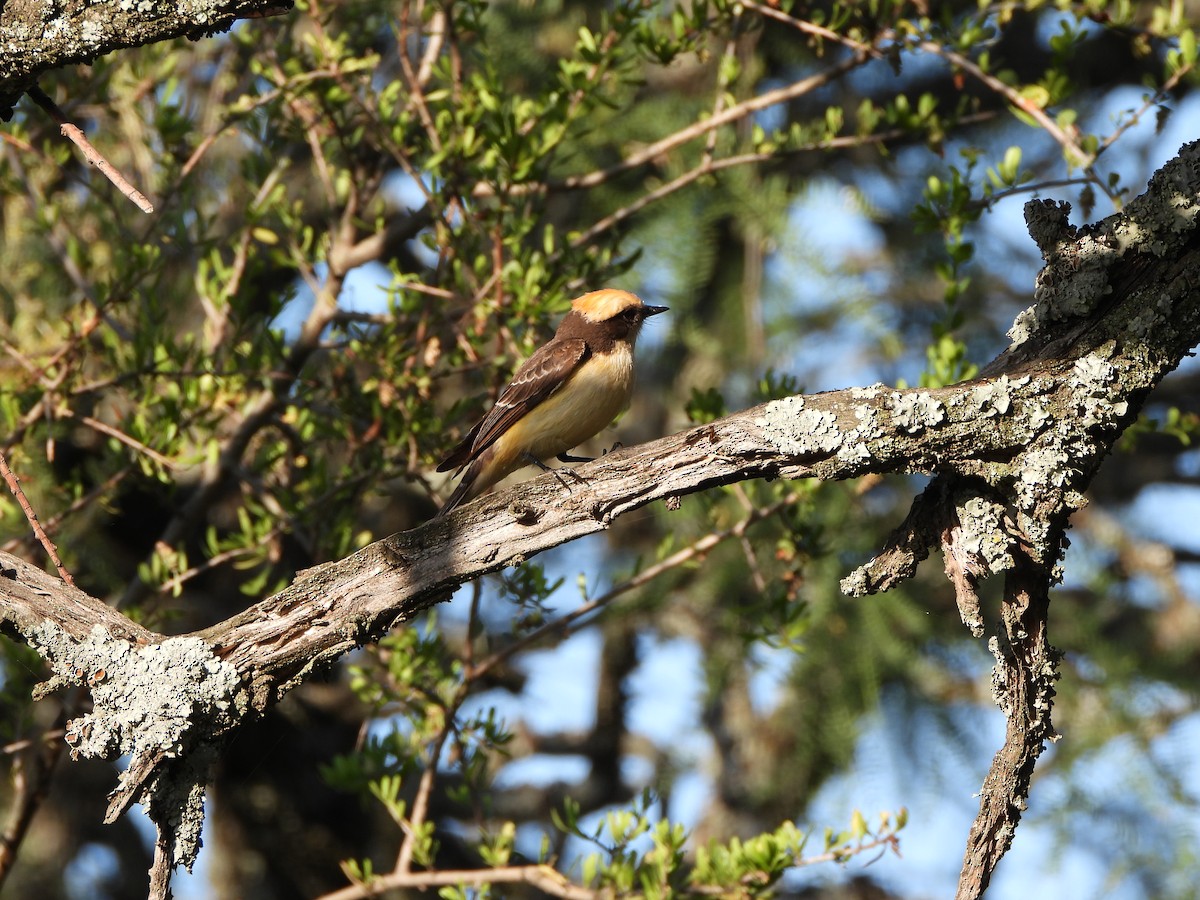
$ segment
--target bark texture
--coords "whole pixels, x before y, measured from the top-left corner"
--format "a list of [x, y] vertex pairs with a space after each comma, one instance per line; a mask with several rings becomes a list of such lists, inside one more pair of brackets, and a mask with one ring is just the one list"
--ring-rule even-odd
[[197, 40], [229, 29], [237, 19], [262, 16], [292, 8], [290, 0], [82, 0], [12, 0], [0, 4], [0, 118], [9, 119], [13, 105], [25, 91], [35, 85], [42, 72], [78, 63], [90, 63], [109, 52], [181, 37]]

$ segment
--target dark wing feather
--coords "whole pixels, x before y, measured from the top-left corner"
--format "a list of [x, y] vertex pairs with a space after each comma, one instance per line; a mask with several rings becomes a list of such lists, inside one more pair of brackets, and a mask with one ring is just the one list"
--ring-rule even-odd
[[437, 471], [461, 468], [475, 458], [518, 421], [560, 388], [587, 357], [589, 352], [586, 343], [580, 339], [553, 340], [541, 347], [520, 367], [491, 410], [466, 436], [439, 465]]

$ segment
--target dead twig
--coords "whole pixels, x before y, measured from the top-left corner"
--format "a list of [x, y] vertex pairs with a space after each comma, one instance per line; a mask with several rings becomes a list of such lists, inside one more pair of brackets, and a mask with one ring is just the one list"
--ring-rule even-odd
[[155, 206], [140, 192], [92, 145], [79, 127], [68, 121], [65, 115], [52, 99], [39, 88], [35, 86], [26, 91], [29, 97], [58, 123], [62, 134], [74, 143], [82, 152], [89, 163], [93, 165], [112, 182], [112, 184], [145, 213], [153, 213]]
[[58, 555], [56, 547], [43, 529], [33, 508], [20, 485], [19, 477], [10, 469], [4, 456], [0, 454], [0, 473], [8, 485], [10, 490], [18, 501], [38, 540], [47, 552], [62, 579], [70, 586], [74, 586], [73, 578], [62, 562]]

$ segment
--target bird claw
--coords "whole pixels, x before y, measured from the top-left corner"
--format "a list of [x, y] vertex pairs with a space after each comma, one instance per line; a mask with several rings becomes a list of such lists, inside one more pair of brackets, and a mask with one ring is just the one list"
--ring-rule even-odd
[[[586, 480], [571, 468], [552, 468], [530, 454], [526, 453], [524, 457], [529, 463], [537, 467], [543, 472], [553, 473], [555, 477], [564, 488], [569, 492], [571, 488], [566, 477], [573, 478], [578, 484], [587, 484]], [[590, 458], [571, 457], [564, 453], [557, 457], [561, 462], [591, 462]]]
[[561, 462], [566, 463], [585, 463], [594, 461], [595, 458], [590, 457], [574, 456], [564, 452], [565, 453], [558, 454], [556, 458]]

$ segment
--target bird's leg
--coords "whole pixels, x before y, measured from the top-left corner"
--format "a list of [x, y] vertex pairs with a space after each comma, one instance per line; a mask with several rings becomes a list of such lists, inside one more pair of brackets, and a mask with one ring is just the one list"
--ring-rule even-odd
[[[580, 483], [586, 483], [585, 480], [571, 469], [556, 469], [548, 466], [543, 462], [527, 452], [522, 454], [523, 458], [530, 464], [535, 466], [543, 472], [549, 472], [554, 473], [557, 480], [569, 491], [570, 487], [567, 483], [565, 476], [570, 475]], [[563, 458], [561, 454], [558, 458], [561, 460]]]
[[542, 473], [556, 471], [548, 466], [542, 461], [528, 452], [523, 452], [522, 456], [526, 463], [537, 467]]
[[614, 452], [624, 446], [621, 441], [616, 441], [607, 451], [603, 451], [602, 455], [606, 455], [610, 453]]

